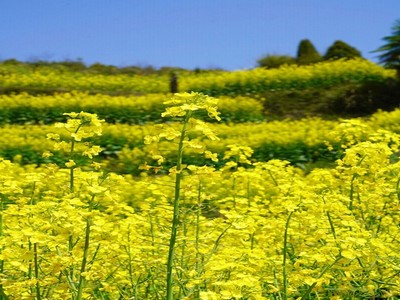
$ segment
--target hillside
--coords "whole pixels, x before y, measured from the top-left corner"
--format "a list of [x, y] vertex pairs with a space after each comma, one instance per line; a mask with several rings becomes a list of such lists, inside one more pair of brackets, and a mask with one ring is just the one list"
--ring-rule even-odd
[[180, 93], [170, 94], [168, 74], [108, 74], [48, 66], [0, 65], [0, 271], [0, 300], [15, 299], [164, 299], [167, 293], [189, 300], [210, 299], [379, 299], [400, 297], [399, 256], [400, 146], [400, 113], [394, 73], [365, 60], [331, 62], [302, 67], [285, 67], [274, 70], [183, 72], [178, 75]]

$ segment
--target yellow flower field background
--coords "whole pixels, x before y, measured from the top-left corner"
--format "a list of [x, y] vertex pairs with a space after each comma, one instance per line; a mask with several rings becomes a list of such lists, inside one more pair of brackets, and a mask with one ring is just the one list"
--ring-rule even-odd
[[[296, 120], [266, 121], [264, 106], [252, 95], [265, 88], [299, 88], [350, 81], [381, 80], [395, 76], [392, 72], [366, 61], [357, 60], [323, 63], [310, 67], [289, 67], [272, 71], [258, 70], [227, 73], [219, 72], [183, 78], [181, 87], [184, 92], [174, 95], [168, 93], [168, 79], [115, 76], [111, 78], [65, 73], [54, 74], [54, 70], [27, 73], [12, 68], [0, 70], [1, 85], [11, 87], [54, 88], [54, 95], [15, 93], [0, 95], [0, 211], [0, 299], [327, 299], [394, 299], [400, 296], [400, 153], [400, 110], [376, 113], [364, 118], [329, 120], [314, 117]], [[127, 96], [120, 93], [132, 90], [143, 94]], [[85, 91], [90, 85], [95, 93]]]

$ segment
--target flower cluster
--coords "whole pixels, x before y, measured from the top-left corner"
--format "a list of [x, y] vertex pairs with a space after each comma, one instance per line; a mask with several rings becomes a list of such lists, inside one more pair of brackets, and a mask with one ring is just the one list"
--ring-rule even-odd
[[[196, 114], [206, 112], [211, 119], [220, 120], [219, 113], [217, 109], [218, 100], [202, 94], [193, 92], [191, 93], [178, 93], [170, 100], [165, 102], [166, 107], [165, 112], [161, 113], [163, 118], [172, 118], [176, 121], [182, 119], [183, 126], [180, 130], [171, 124], [165, 124], [161, 126], [160, 133], [152, 136], [148, 135], [144, 137], [144, 143], [148, 145], [156, 143], [155, 147], [151, 148], [152, 158], [160, 165], [165, 161], [165, 157], [161, 155], [158, 145], [163, 145], [161, 142], [166, 139], [169, 142], [175, 142], [179, 144], [178, 155], [182, 161], [182, 154], [185, 149], [189, 149], [198, 153], [204, 154], [205, 157], [218, 162], [217, 154], [207, 150], [202, 142], [198, 139], [189, 139], [195, 133], [207, 138], [212, 141], [220, 140], [207, 123], [196, 118]], [[173, 173], [182, 171], [183, 167], [179, 165], [179, 170], [172, 168]], [[150, 169], [146, 165], [144, 169]]]

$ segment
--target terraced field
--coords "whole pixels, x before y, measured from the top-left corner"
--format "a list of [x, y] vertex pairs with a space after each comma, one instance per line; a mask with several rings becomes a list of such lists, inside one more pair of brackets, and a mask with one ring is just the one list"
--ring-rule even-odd
[[120, 76], [111, 77], [46, 70], [24, 72], [16, 67], [0, 68], [0, 80], [4, 94], [0, 96], [0, 273], [0, 299], [376, 299], [400, 297], [399, 213], [400, 197], [400, 169], [399, 156], [400, 110], [376, 113], [366, 118], [327, 120], [315, 117], [293, 120], [270, 121], [265, 105], [256, 94], [270, 89], [300, 89], [312, 86], [327, 87], [350, 81], [384, 80], [393, 77], [394, 73], [362, 60], [325, 63], [309, 67], [289, 67], [276, 70], [258, 70], [192, 75], [182, 78], [180, 94], [168, 94], [168, 78]]

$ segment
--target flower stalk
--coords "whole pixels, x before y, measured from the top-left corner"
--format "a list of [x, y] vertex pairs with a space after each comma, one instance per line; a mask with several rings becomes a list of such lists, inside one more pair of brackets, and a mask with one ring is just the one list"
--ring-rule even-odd
[[174, 300], [173, 293], [173, 264], [175, 252], [175, 247], [180, 214], [180, 208], [179, 204], [180, 198], [182, 176], [182, 172], [183, 144], [185, 137], [186, 130], [188, 122], [191, 116], [191, 111], [187, 111], [183, 124], [179, 141], [178, 148], [177, 158], [176, 163], [175, 186], [174, 192], [173, 213], [171, 232], [169, 246], [169, 250], [167, 264], [167, 300]]

